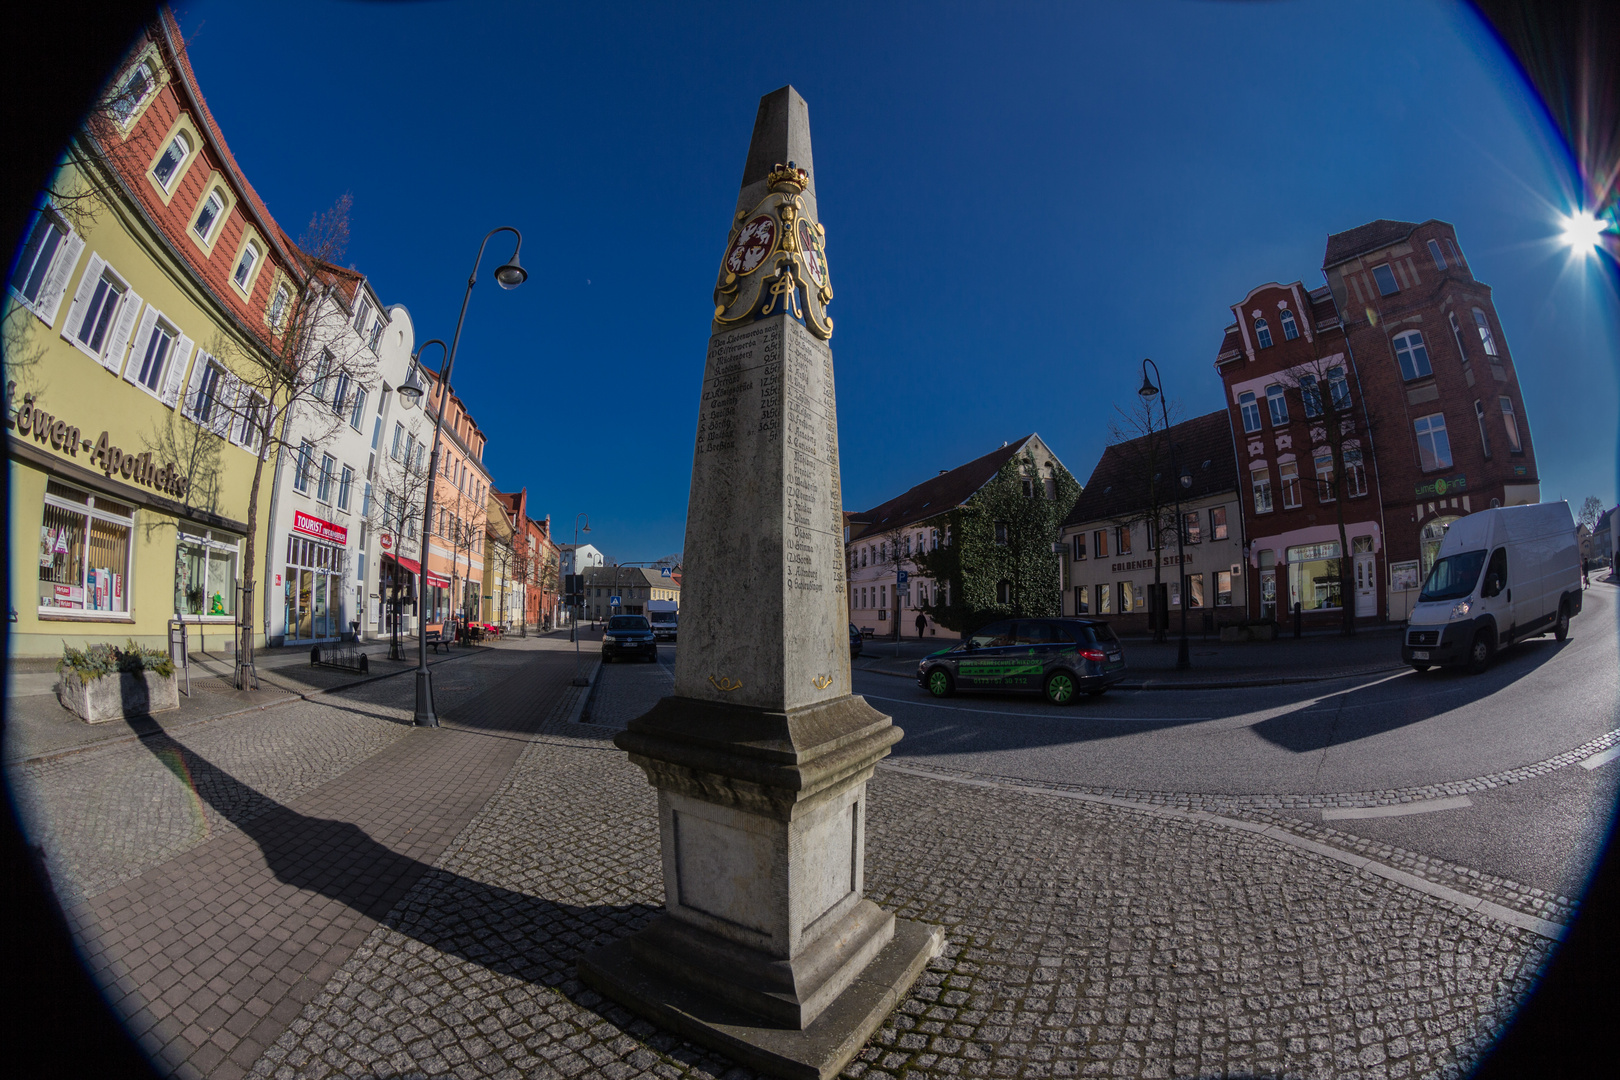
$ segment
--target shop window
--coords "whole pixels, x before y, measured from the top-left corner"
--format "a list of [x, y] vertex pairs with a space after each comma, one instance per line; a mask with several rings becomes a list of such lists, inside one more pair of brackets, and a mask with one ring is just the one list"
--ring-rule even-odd
[[1502, 413], [1509, 448], [1512, 453], [1522, 453], [1522, 447], [1518, 425], [1513, 404], [1510, 398], [1504, 396], [1499, 399], [1500, 408]]
[[81, 616], [103, 613], [128, 613], [134, 509], [117, 501], [67, 486], [53, 479], [47, 481], [39, 543], [38, 606], [40, 613]]
[[1287, 553], [1289, 584], [1289, 607], [1298, 602], [1303, 611], [1341, 608], [1340, 548], [1337, 540], [1317, 544], [1289, 547]]
[[1250, 434], [1260, 432], [1262, 425], [1260, 412], [1255, 393], [1247, 390], [1239, 395], [1240, 410], [1245, 431]]
[[1227, 512], [1225, 507], [1211, 507], [1209, 511], [1211, 536], [1212, 540], [1224, 540], [1228, 538]]
[[1106, 583], [1095, 584], [1096, 613], [1100, 615], [1112, 614], [1111, 599], [1111, 586]]
[[1205, 606], [1204, 579], [1204, 574], [1200, 573], [1186, 574], [1186, 581], [1188, 600], [1187, 607], [1192, 608], [1200, 608]]
[[1279, 473], [1283, 507], [1288, 509], [1297, 508], [1302, 505], [1302, 496], [1297, 461], [1279, 462]]
[[1372, 273], [1381, 295], [1386, 296], [1394, 295], [1399, 292], [1399, 287], [1390, 265], [1386, 263], [1373, 268]]
[[1251, 483], [1256, 513], [1268, 513], [1272, 511], [1273, 505], [1269, 469], [1265, 463], [1259, 463], [1251, 466]]
[[1215, 607], [1230, 607], [1232, 603], [1232, 575], [1230, 571], [1220, 571], [1215, 573], [1216, 586]]
[[1285, 340], [1295, 340], [1299, 335], [1297, 324], [1292, 312], [1284, 308], [1280, 313], [1280, 320]]
[[1396, 336], [1392, 341], [1403, 379], [1408, 381], [1431, 375], [1432, 369], [1421, 332], [1411, 331]]
[[1082, 532], [1071, 536], [1072, 556], [1073, 561], [1083, 561], [1087, 558], [1086, 549], [1086, 535]]
[[1273, 343], [1272, 336], [1267, 321], [1263, 318], [1256, 318], [1253, 323], [1259, 348], [1271, 347]]
[[1266, 394], [1271, 423], [1275, 426], [1281, 426], [1287, 424], [1289, 420], [1284, 389], [1281, 385], [1274, 384], [1266, 388]]
[[1433, 414], [1415, 419], [1414, 428], [1419, 452], [1421, 468], [1426, 472], [1452, 467], [1452, 457], [1443, 414]]
[[1119, 610], [1121, 614], [1127, 614], [1135, 608], [1136, 592], [1133, 582], [1127, 581], [1119, 582], [1117, 586], [1119, 599]]
[[211, 533], [195, 536], [181, 533], [177, 543], [174, 605], [176, 613], [183, 617], [206, 618], [233, 618], [236, 612], [236, 584], [241, 541], [233, 537]]
[[1089, 609], [1087, 593], [1087, 587], [1083, 585], [1077, 585], [1073, 587], [1074, 615], [1084, 615], [1089, 613]]

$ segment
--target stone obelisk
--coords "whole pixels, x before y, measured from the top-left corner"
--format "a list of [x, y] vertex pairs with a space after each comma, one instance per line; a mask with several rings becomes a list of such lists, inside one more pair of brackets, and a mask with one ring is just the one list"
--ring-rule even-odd
[[658, 790], [666, 913], [637, 934], [580, 959], [583, 981], [657, 1022], [768, 1074], [824, 1080], [840, 1071], [903, 995], [943, 941], [938, 928], [898, 919], [863, 897], [866, 782], [903, 732], [851, 690], [835, 393], [827, 306], [833, 295], [818, 208], [806, 102], [791, 86], [762, 98], [719, 275], [698, 417], [684, 554], [681, 625], [674, 692], [615, 739]]

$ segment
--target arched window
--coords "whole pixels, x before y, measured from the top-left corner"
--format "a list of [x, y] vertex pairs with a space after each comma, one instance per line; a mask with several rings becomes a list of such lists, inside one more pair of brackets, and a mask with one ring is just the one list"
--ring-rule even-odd
[[1434, 517], [1423, 527], [1420, 537], [1421, 569], [1422, 576], [1426, 579], [1436, 560], [1440, 546], [1446, 531], [1452, 523], [1460, 519], [1456, 516]]
[[217, 190], [209, 193], [199, 213], [193, 228], [197, 236], [205, 242], [209, 240], [224, 208], [223, 200]]
[[1432, 375], [1432, 369], [1421, 333], [1417, 331], [1410, 331], [1396, 336], [1393, 340], [1393, 345], [1403, 378], [1409, 380]]
[[153, 168], [153, 177], [164, 191], [168, 191], [181, 165], [190, 153], [189, 141], [183, 133], [177, 133]]
[[1277, 426], [1286, 424], [1289, 420], [1283, 386], [1274, 384], [1266, 388], [1266, 394], [1272, 425]]
[[1494, 357], [1498, 355], [1492, 332], [1484, 312], [1478, 308], [1472, 308], [1472, 315], [1479, 333], [1485, 353], [1489, 357]]
[[250, 281], [253, 269], [259, 259], [259, 252], [256, 244], [251, 242], [244, 246], [239, 262], [233, 274], [233, 280], [238, 287], [246, 290]]
[[1271, 347], [1273, 342], [1267, 321], [1263, 318], [1255, 318], [1254, 323], [1259, 348]]
[[1285, 340], [1293, 340], [1299, 336], [1299, 331], [1293, 313], [1287, 309], [1281, 309], [1280, 320]]
[[110, 111], [120, 124], [125, 124], [150, 94], [154, 85], [152, 70], [149, 65], [143, 62], [137, 65], [119, 88], [110, 106]]

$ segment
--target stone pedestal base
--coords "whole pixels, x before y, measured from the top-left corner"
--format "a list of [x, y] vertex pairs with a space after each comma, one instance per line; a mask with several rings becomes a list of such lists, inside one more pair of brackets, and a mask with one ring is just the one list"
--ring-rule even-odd
[[[795, 1080], [830, 1080], [844, 1068], [907, 993], [928, 962], [944, 947], [941, 928], [890, 916], [868, 903], [869, 907], [892, 926], [892, 935], [863, 968], [851, 963], [857, 972], [803, 1030], [789, 1022], [774, 1021], [735, 1004], [736, 993], [717, 994], [714, 990], [739, 983], [736, 970], [705, 968], [692, 953], [679, 969], [680, 951], [706, 944], [688, 936], [688, 929], [666, 916], [632, 937], [580, 957], [577, 973], [584, 983], [655, 1023], [763, 1073]], [[712, 976], [723, 972], [731, 977], [723, 982]], [[711, 956], [710, 963], [724, 963], [723, 956]]]

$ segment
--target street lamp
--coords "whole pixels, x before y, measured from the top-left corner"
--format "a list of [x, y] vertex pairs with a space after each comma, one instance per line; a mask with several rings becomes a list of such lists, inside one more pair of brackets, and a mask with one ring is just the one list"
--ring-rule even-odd
[[[455, 332], [440, 377], [440, 403], [435, 418], [433, 447], [430, 459], [424, 509], [424, 529], [421, 553], [421, 571], [424, 597], [431, 535], [434, 490], [442, 432], [442, 424], [450, 390], [452, 372], [467, 309], [479, 266], [488, 240], [498, 233], [510, 232], [517, 238], [511, 259], [493, 272], [497, 282], [505, 291], [515, 288], [526, 280], [527, 274], [518, 262], [522, 234], [514, 228], [503, 226], [489, 232], [482, 242], [469, 277]], [[416, 726], [437, 727], [439, 722], [434, 708], [431, 677], [427, 660], [425, 621], [419, 627], [419, 664], [416, 676], [416, 698], [414, 722]], [[425, 392], [418, 365], [399, 391], [406, 399], [419, 400]]]
[[[1176, 666], [1179, 671], [1191, 668], [1187, 631], [1187, 578], [1184, 559], [1184, 524], [1180, 508], [1180, 489], [1190, 488], [1192, 480], [1190, 472], [1180, 472], [1176, 466], [1174, 442], [1171, 436], [1166, 403], [1162, 391], [1162, 376], [1153, 360], [1144, 358], [1143, 363], [1143, 384], [1137, 393], [1147, 401], [1150, 415], [1152, 398], [1158, 397], [1169, 443], [1171, 470], [1172, 474], [1179, 474], [1180, 484], [1175, 497], [1175, 517], [1178, 552], [1179, 593], [1181, 612], [1180, 636]], [[1155, 384], [1149, 377], [1147, 369], [1151, 365], [1160, 385]]]
[[587, 514], [581, 511], [576, 517], [571, 563], [577, 591], [574, 595], [578, 598], [574, 601], [574, 616], [571, 622], [571, 637], [576, 645], [576, 672], [572, 685], [579, 686], [589, 685], [589, 680], [582, 675], [580, 668], [580, 649], [578, 635], [578, 621], [583, 608], [584, 589], [579, 560], [579, 534], [581, 530], [580, 521], [584, 520], [583, 531], [587, 533], [591, 531]]

